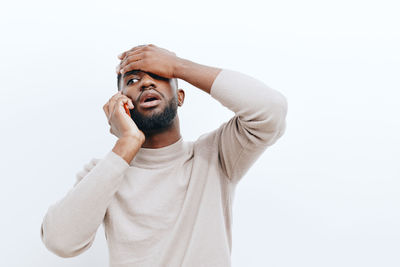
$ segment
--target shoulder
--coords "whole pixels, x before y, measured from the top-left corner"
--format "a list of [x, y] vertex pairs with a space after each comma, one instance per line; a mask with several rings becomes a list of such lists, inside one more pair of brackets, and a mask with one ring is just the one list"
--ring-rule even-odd
[[80, 182], [101, 160], [101, 158], [93, 158], [88, 162], [86, 162], [83, 166], [80, 171], [75, 174], [75, 182], [74, 186]]

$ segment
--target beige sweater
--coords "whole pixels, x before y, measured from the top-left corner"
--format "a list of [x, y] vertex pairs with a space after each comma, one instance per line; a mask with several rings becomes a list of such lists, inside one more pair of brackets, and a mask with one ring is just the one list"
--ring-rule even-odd
[[236, 114], [218, 128], [202, 135], [195, 142], [187, 142], [182, 139], [171, 145], [157, 149], [141, 148], [130, 164], [112, 151], [108, 152], [102, 159], [93, 158], [76, 176], [77, 180], [73, 188], [61, 199], [49, 207], [41, 226], [41, 238], [47, 248], [54, 253], [62, 257], [74, 257], [89, 249], [94, 240], [98, 227], [103, 223], [109, 250], [109, 264], [113, 267], [150, 266], [222, 267], [231, 265], [230, 259], [232, 240], [232, 206], [236, 185], [261, 154], [284, 133], [286, 126], [287, 101], [283, 95], [255, 79], [239, 72], [224, 69], [218, 75], [213, 83], [210, 95]]

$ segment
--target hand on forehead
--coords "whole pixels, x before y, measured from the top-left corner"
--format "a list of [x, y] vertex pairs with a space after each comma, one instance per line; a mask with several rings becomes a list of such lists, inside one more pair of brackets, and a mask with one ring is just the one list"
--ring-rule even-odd
[[147, 45], [142, 45], [136, 46], [131, 49], [120, 54], [118, 57], [121, 61], [119, 65], [117, 65], [116, 70], [117, 74], [124, 74], [132, 70], [140, 70], [149, 73], [149, 72], [164, 78], [174, 78], [174, 71], [179, 64], [179, 59], [176, 54], [163, 48], [158, 47], [152, 44]]

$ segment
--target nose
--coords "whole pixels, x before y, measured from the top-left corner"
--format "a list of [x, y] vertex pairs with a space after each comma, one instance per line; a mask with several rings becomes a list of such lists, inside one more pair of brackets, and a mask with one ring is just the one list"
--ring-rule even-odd
[[153, 79], [150, 75], [146, 73], [147, 74], [144, 74], [141, 80], [141, 84], [140, 88], [143, 90], [149, 87], [156, 87], [155, 85], [155, 81]]

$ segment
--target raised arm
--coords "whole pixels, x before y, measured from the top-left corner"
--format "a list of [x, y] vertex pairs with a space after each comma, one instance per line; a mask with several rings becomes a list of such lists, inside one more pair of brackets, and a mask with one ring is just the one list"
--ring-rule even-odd
[[268, 146], [274, 144], [283, 134], [286, 128], [287, 101], [285, 97], [277, 91], [270, 88], [259, 80], [239, 72], [225, 69], [220, 69], [199, 64], [183, 59], [179, 59], [175, 69], [175, 77], [180, 78], [186, 81], [208, 93], [226, 107], [235, 113], [235, 116], [211, 133], [207, 138], [213, 138], [218, 148], [219, 160], [220, 166], [229, 180], [236, 184]]
[[284, 134], [286, 127], [287, 102], [285, 97], [276, 90], [272, 89], [260, 81], [248, 75], [232, 70], [224, 69], [218, 75], [213, 84], [210, 92], [211, 96], [217, 100], [223, 105], [234, 112], [236, 114], [227, 122], [223, 123], [220, 127], [208, 134], [207, 138], [212, 138], [218, 148], [220, 166], [229, 180], [236, 184], [266, 149], [267, 147], [272, 145]]
[[237, 183], [259, 156], [264, 152], [267, 147], [275, 143], [283, 134], [286, 128], [287, 100], [281, 93], [269, 87], [262, 82], [248, 75], [235, 71], [206, 66], [177, 57], [174, 53], [154, 45], [146, 45], [132, 48], [119, 56], [121, 62], [117, 67], [117, 72], [124, 73], [134, 69], [150, 72], [166, 78], [180, 78], [208, 93], [226, 107], [234, 112], [235, 116], [214, 131], [208, 134], [207, 138], [212, 138], [218, 147], [219, 161], [222, 170], [230, 181]]

